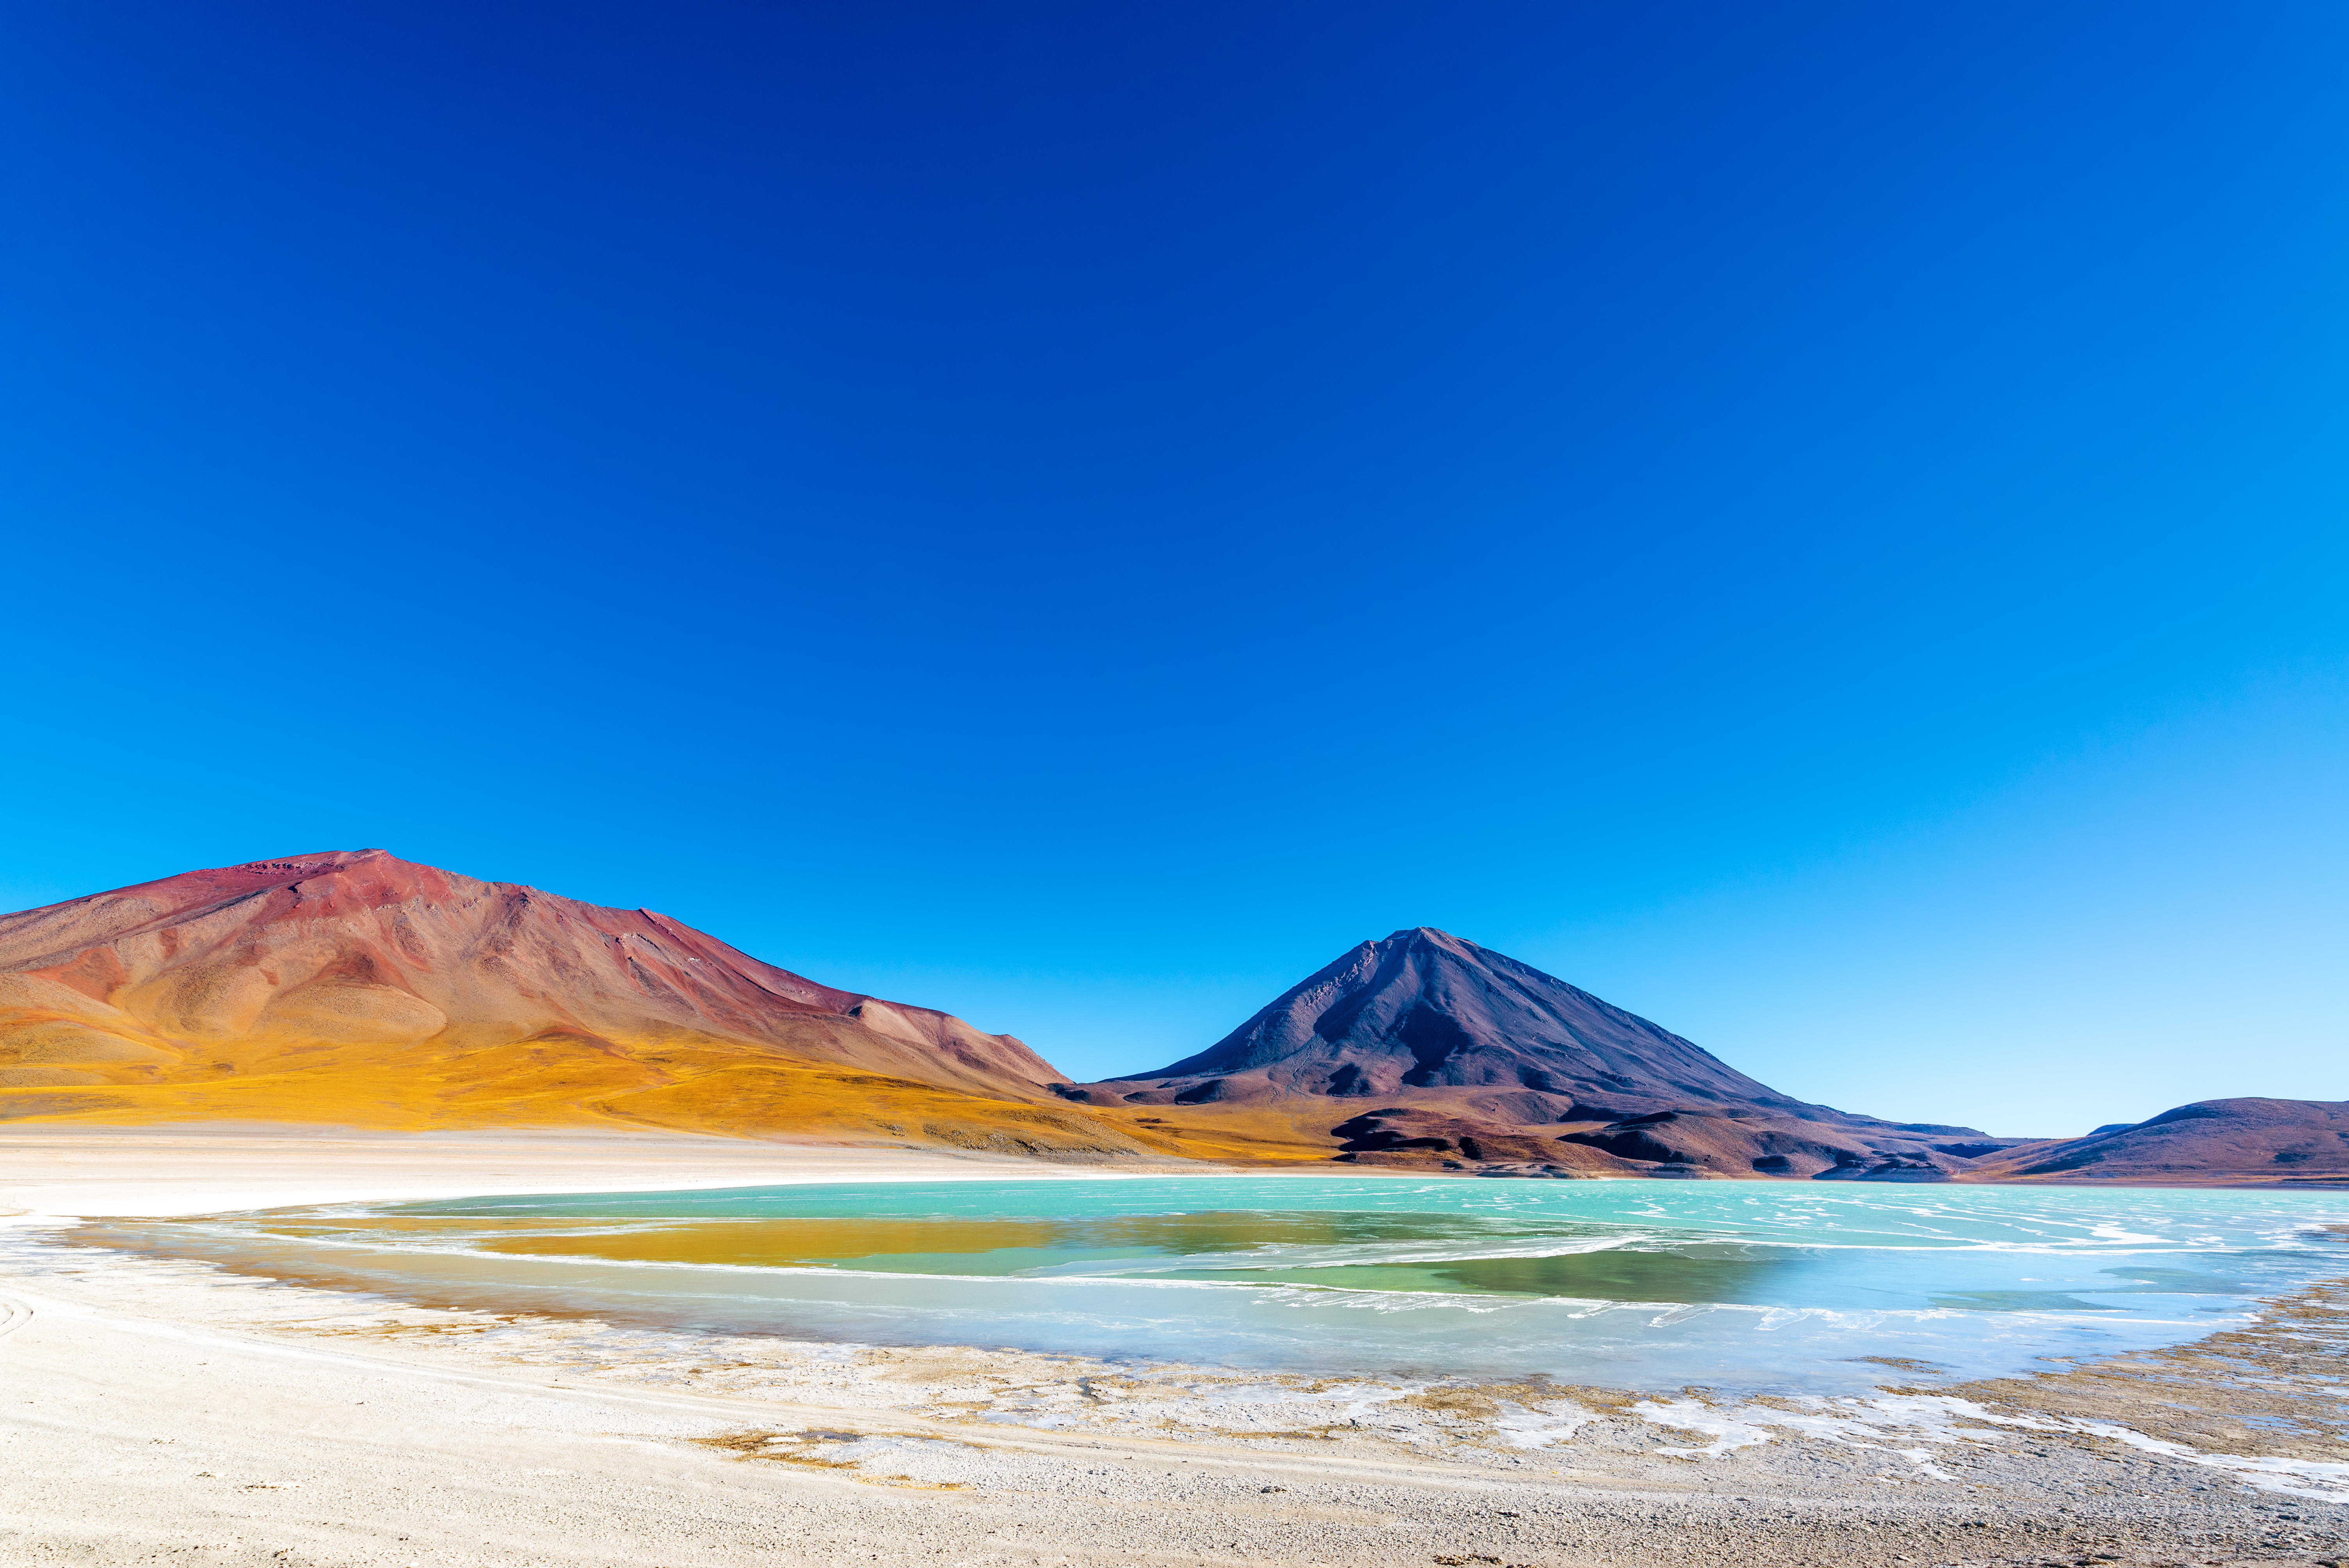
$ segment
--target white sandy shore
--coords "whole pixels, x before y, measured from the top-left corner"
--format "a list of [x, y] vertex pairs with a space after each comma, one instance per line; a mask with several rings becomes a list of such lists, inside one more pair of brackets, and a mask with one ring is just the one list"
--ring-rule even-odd
[[1708, 1558], [1754, 1563], [2324, 1562], [2349, 1522], [2349, 1466], [2178, 1457], [2094, 1433], [2080, 1421], [1909, 1398], [1717, 1403], [1683, 1393], [1647, 1399], [1588, 1389], [1337, 1383], [961, 1349], [897, 1350], [657, 1332], [421, 1307], [226, 1276], [205, 1266], [80, 1248], [63, 1216], [180, 1214], [306, 1202], [852, 1180], [1099, 1177], [1109, 1172], [904, 1151], [781, 1146], [648, 1135], [382, 1135], [43, 1129], [0, 1133], [0, 1204], [27, 1212], [0, 1223], [0, 1563], [681, 1564], [884, 1563], [1651, 1564]]
[[754, 1141], [694, 1135], [590, 1130], [388, 1133], [288, 1128], [187, 1127], [98, 1130], [65, 1125], [0, 1131], [0, 1208], [71, 1217], [158, 1217], [354, 1201], [424, 1201], [487, 1194], [661, 1191], [833, 1181], [993, 1180], [1095, 1180], [1146, 1173], [1200, 1173], [1200, 1165], [1057, 1165], [1002, 1156], [936, 1150]]

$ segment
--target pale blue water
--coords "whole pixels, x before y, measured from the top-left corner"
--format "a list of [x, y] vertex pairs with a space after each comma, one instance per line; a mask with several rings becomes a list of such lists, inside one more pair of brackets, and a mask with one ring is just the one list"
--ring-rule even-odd
[[2244, 1318], [2259, 1299], [2349, 1272], [2349, 1248], [2325, 1227], [2349, 1224], [2349, 1193], [1768, 1183], [1185, 1177], [795, 1186], [696, 1192], [489, 1198], [426, 1204], [351, 1206], [115, 1226], [100, 1241], [212, 1259], [245, 1271], [458, 1305], [586, 1314], [626, 1324], [857, 1342], [968, 1344], [1328, 1374], [1526, 1375], [1627, 1387], [1846, 1388], [1913, 1376], [1861, 1357], [1930, 1363], [1949, 1377], [1998, 1375], [2194, 1338]]

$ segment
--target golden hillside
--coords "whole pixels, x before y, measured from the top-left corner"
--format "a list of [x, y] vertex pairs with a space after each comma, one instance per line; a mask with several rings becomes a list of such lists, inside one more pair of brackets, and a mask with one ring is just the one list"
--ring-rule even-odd
[[398, 1130], [604, 1124], [757, 1137], [812, 1137], [1094, 1159], [1181, 1155], [1216, 1159], [1327, 1158], [1328, 1144], [1274, 1119], [1262, 1128], [1186, 1129], [1159, 1109], [1071, 1106], [1050, 1091], [1061, 1076], [1013, 1037], [987, 1035], [946, 1014], [822, 986], [651, 912], [605, 909], [512, 884], [486, 883], [371, 851], [314, 855], [194, 872], [0, 918], [0, 1119], [126, 1124], [201, 1121], [305, 1122]]

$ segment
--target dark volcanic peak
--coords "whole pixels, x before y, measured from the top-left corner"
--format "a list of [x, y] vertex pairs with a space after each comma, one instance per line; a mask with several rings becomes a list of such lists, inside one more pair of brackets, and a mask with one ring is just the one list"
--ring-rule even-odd
[[1390, 1099], [1415, 1091], [1517, 1091], [1542, 1098], [1545, 1120], [1575, 1106], [1602, 1119], [1690, 1104], [1814, 1109], [1731, 1068], [1694, 1044], [1539, 970], [1444, 932], [1420, 926], [1363, 944], [1287, 992], [1214, 1047], [1161, 1069], [1112, 1081], [1123, 1099], [1179, 1103], [1305, 1096]]

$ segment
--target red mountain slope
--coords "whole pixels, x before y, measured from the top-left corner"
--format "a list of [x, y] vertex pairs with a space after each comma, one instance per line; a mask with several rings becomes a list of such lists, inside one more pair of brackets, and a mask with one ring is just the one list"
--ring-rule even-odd
[[[978, 1119], [1107, 1130], [1101, 1119], [1065, 1107], [1024, 1113], [1061, 1075], [1013, 1037], [985, 1034], [942, 1013], [834, 989], [759, 961], [658, 913], [599, 907], [514, 884], [481, 882], [370, 851], [311, 855], [191, 872], [0, 918], [0, 1115], [99, 1114], [299, 1116], [430, 1123], [606, 1116], [748, 1131], [818, 1121], [901, 1135], [947, 1097], [978, 1096], [999, 1108]], [[929, 1109], [874, 1105], [920, 1088]]]

